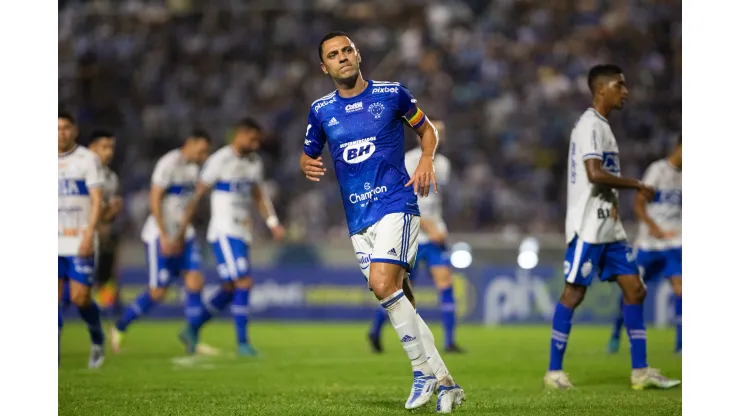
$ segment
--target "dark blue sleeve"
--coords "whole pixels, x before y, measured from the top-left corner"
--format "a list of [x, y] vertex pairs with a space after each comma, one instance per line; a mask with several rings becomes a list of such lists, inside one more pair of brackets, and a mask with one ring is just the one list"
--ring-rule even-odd
[[304, 141], [304, 153], [312, 158], [316, 158], [321, 155], [326, 139], [320, 122], [311, 108], [309, 111], [308, 121], [305, 140]]
[[404, 119], [411, 127], [415, 129], [423, 125], [426, 120], [426, 116], [417, 105], [416, 100], [408, 89], [401, 85], [399, 89], [398, 108], [398, 115]]

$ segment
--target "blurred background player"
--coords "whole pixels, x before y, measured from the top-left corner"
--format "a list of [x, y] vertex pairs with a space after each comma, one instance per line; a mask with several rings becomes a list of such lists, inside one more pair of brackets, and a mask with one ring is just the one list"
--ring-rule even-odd
[[[155, 166], [152, 176], [150, 194], [150, 215], [141, 232], [141, 237], [146, 247], [146, 256], [149, 273], [149, 289], [143, 293], [127, 308], [111, 330], [111, 345], [114, 352], [120, 351], [124, 334], [132, 322], [146, 314], [155, 306], [163, 300], [172, 281], [183, 274], [186, 294], [185, 313], [188, 320], [193, 320], [199, 317], [203, 308], [201, 296], [204, 280], [200, 270], [200, 254], [194, 228], [189, 221], [183, 222], [187, 202], [194, 191], [200, 168], [208, 156], [211, 139], [206, 131], [197, 129], [190, 134], [181, 147], [173, 150], [161, 157]], [[195, 346], [189, 346], [188, 352], [193, 354]]]
[[[439, 305], [441, 312], [445, 352], [454, 353], [460, 353], [464, 351], [455, 343], [455, 329], [456, 323], [455, 299], [453, 291], [450, 256], [446, 246], [447, 228], [442, 215], [443, 208], [442, 195], [438, 193], [430, 193], [428, 197], [419, 199], [420, 221], [419, 242], [415, 265], [410, 275], [410, 282], [413, 283], [419, 274], [420, 263], [424, 264], [431, 275], [439, 294]], [[369, 337], [372, 349], [376, 352], [382, 352], [380, 337], [382, 326], [387, 319], [387, 314], [384, 309], [380, 307], [377, 311], [370, 330]], [[435, 174], [437, 182], [441, 189], [448, 183], [451, 169], [449, 159], [437, 151], [434, 161]], [[405, 165], [408, 173], [412, 174], [419, 163], [422, 153], [421, 145], [405, 153]], [[445, 126], [442, 121], [430, 118], [430, 122], [436, 127], [440, 145], [445, 139]]]
[[119, 239], [119, 232], [116, 228], [114, 222], [123, 207], [123, 201], [120, 195], [119, 182], [118, 176], [110, 167], [115, 154], [116, 139], [112, 133], [104, 130], [96, 130], [91, 134], [88, 148], [96, 154], [102, 163], [103, 179], [103, 210], [98, 232], [100, 243], [95, 274], [95, 281], [96, 291], [95, 296], [96, 302], [103, 310], [119, 306], [116, 282], [117, 278], [116, 273], [117, 255]]
[[237, 123], [232, 142], [218, 150], [206, 161], [198, 181], [194, 197], [189, 202], [184, 219], [189, 222], [201, 198], [211, 189], [211, 215], [207, 236], [217, 263], [217, 270], [224, 283], [221, 289], [195, 319], [191, 320], [182, 335], [192, 349], [199, 344], [198, 333], [201, 326], [213, 316], [222, 310], [231, 302], [239, 355], [252, 356], [258, 354], [249, 341], [247, 328], [248, 320], [249, 292], [253, 285], [249, 253], [249, 246], [252, 241], [251, 222], [249, 213], [250, 203], [255, 201], [275, 240], [282, 240], [284, 232], [264, 185], [264, 169], [262, 160], [256, 152], [260, 144], [261, 128], [256, 121], [246, 118]]
[[[650, 164], [645, 173], [643, 183], [656, 189], [655, 197], [648, 201], [642, 194], [638, 194], [634, 203], [634, 211], [640, 222], [636, 246], [638, 251], [636, 260], [644, 281], [657, 277], [669, 278], [674, 292], [675, 323], [676, 327], [675, 352], [680, 354], [682, 349], [682, 171], [682, 145], [680, 135], [678, 144], [668, 156]], [[620, 310], [614, 324], [608, 350], [615, 354], [619, 348], [621, 329], [624, 322], [621, 309], [624, 299], [620, 296]]]
[[[92, 344], [88, 364], [89, 368], [99, 368], [104, 360], [104, 336], [101, 323], [99, 308], [92, 299], [90, 289], [92, 285], [97, 241], [97, 227], [101, 219], [103, 194], [103, 180], [101, 164], [97, 156], [89, 150], [76, 144], [78, 132], [74, 118], [68, 113], [60, 112], [58, 116], [58, 285], [59, 300], [61, 303], [64, 281], [69, 281], [71, 302], [77, 306], [80, 316], [87, 325]], [[59, 340], [63, 325], [62, 312], [60, 306], [58, 320]]]
[[587, 288], [596, 275], [603, 281], [616, 281], [624, 295], [623, 314], [631, 345], [632, 374], [631, 381], [633, 389], [642, 389], [650, 387], [667, 388], [677, 386], [681, 381], [667, 379], [656, 369], [648, 367], [646, 332], [643, 313], [643, 303], [646, 291], [618, 212], [618, 189], [635, 189], [647, 200], [652, 200], [655, 190], [635, 179], [620, 177], [619, 149], [607, 118], [611, 112], [622, 108], [628, 96], [625, 78], [622, 69], [615, 65], [597, 65], [588, 72], [588, 86], [592, 93], [592, 107], [586, 110], [576, 124], [572, 132], [569, 153], [568, 188], [568, 206], [566, 220], [565, 288], [555, 309], [553, 318], [549, 368], [544, 378], [546, 387], [565, 389], [573, 386], [562, 366], [574, 311], [584, 298]]
[[[426, 198], [430, 191], [437, 192], [434, 170], [434, 156], [438, 142], [437, 131], [416, 104], [416, 100], [405, 87], [395, 82], [365, 81], [360, 71], [361, 56], [350, 37], [342, 32], [330, 32], [319, 42], [318, 51], [322, 72], [330, 76], [337, 90], [311, 103], [303, 150], [300, 161], [301, 169], [309, 180], [319, 181], [325, 172], [321, 156], [324, 146], [328, 142], [342, 196], [349, 231], [359, 265], [372, 291], [387, 313], [411, 362], [414, 379], [405, 407], [412, 410], [428, 403], [439, 384], [439, 393], [436, 410], [446, 413], [463, 403], [465, 393], [454, 381], [434, 345], [434, 338], [427, 325], [414, 309], [413, 298], [406, 274], [412, 269], [416, 255], [419, 226], [419, 211], [416, 194]], [[404, 124], [410, 125], [421, 139], [422, 155], [410, 178], [404, 163]]]

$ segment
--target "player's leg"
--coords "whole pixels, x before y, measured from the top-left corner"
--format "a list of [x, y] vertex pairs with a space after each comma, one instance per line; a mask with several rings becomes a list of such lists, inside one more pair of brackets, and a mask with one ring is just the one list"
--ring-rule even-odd
[[61, 294], [60, 305], [61, 309], [64, 311], [68, 308], [71, 303], [70, 294], [70, 288], [68, 280], [62, 279], [62, 285], [63, 285]]
[[70, 287], [70, 298], [72, 303], [76, 305], [80, 316], [87, 325], [91, 340], [91, 349], [88, 366], [91, 368], [97, 368], [101, 366], [104, 360], [104, 335], [102, 327], [100, 310], [98, 306], [92, 299], [91, 294], [91, 290], [95, 261], [94, 257], [83, 258], [75, 257], [69, 260], [72, 264], [68, 270], [68, 274]]
[[677, 354], [681, 354], [682, 350], [682, 248], [671, 249], [667, 254], [666, 263], [666, 274], [670, 279], [674, 294], [674, 315], [676, 331], [676, 337], [674, 350]]
[[[663, 257], [659, 252], [639, 250], [636, 256], [636, 261], [638, 269], [638, 273], [644, 282], [649, 280], [663, 272], [665, 263]], [[624, 306], [624, 296], [620, 292], [619, 303], [619, 310], [613, 326], [608, 348], [609, 353], [615, 353], [618, 351], [621, 338], [621, 330], [624, 323], [624, 318], [623, 314]]]
[[625, 325], [630, 342], [630, 350], [632, 366], [632, 387], [639, 390], [652, 387], [663, 388], [669, 388], [678, 385], [681, 381], [668, 379], [661, 375], [657, 369], [649, 368], [647, 360], [647, 340], [643, 304], [646, 294], [646, 287], [641, 277], [630, 245], [626, 241], [607, 244], [604, 258], [604, 265], [600, 278], [604, 280], [616, 280], [622, 291], [624, 298], [623, 316]]
[[146, 257], [149, 276], [149, 287], [139, 295], [125, 310], [116, 322], [111, 331], [111, 346], [114, 352], [119, 352], [122, 346], [125, 332], [131, 324], [148, 313], [165, 298], [169, 284], [179, 273], [178, 267], [179, 257], [163, 257], [159, 249], [159, 239], [146, 243]]
[[600, 245], [592, 245], [585, 242], [576, 236], [569, 244], [566, 252], [564, 265], [565, 287], [553, 314], [550, 349], [550, 361], [544, 380], [546, 387], [561, 389], [567, 389], [573, 386], [563, 368], [563, 362], [572, 325], [572, 318], [575, 310], [584, 298], [588, 287], [596, 273], [599, 258], [604, 248]]
[[453, 287], [451, 264], [449, 260], [449, 255], [446, 251], [443, 245], [431, 244], [431, 251], [428, 262], [429, 270], [439, 295], [439, 306], [441, 310], [442, 323], [444, 334], [444, 348], [446, 352], [455, 353], [460, 353], [464, 352], [457, 344], [455, 339], [456, 317], [456, 308]]
[[608, 353], [613, 354], [618, 353], [621, 338], [621, 334], [624, 323], [623, 315], [622, 313], [624, 302], [623, 294], [619, 294], [618, 306], [614, 320], [612, 325], [612, 329], [609, 342], [607, 349]]
[[67, 269], [66, 260], [64, 257], [58, 256], [58, 360], [60, 364], [61, 352], [60, 344], [61, 342], [61, 337], [63, 326], [62, 306], [61, 308], [63, 295], [65, 284], [65, 278], [67, 275]]

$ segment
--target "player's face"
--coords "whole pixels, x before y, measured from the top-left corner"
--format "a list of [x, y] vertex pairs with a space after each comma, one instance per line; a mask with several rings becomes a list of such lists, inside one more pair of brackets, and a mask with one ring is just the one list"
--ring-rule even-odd
[[359, 67], [361, 62], [361, 58], [359, 51], [351, 41], [345, 36], [338, 36], [324, 42], [322, 46], [323, 59], [321, 65], [323, 71], [334, 79], [341, 80], [356, 78], [359, 73]]
[[68, 120], [63, 118], [58, 118], [58, 149], [68, 149], [74, 145], [77, 135], [77, 129], [75, 125]]
[[91, 150], [97, 154], [101, 161], [103, 165], [109, 166], [112, 161], [114, 156], [115, 144], [115, 138], [111, 137], [107, 137], [105, 138], [100, 138], [91, 146]]
[[626, 86], [626, 81], [623, 74], [619, 74], [608, 81], [605, 86], [605, 97], [612, 108], [621, 109], [627, 99], [629, 92]]
[[203, 165], [208, 157], [210, 149], [210, 145], [208, 141], [200, 138], [191, 138], [189, 141], [189, 156], [193, 162]]
[[234, 143], [242, 154], [247, 154], [255, 151], [259, 149], [260, 145], [260, 132], [255, 129], [249, 128], [238, 128], [235, 133], [234, 139]]

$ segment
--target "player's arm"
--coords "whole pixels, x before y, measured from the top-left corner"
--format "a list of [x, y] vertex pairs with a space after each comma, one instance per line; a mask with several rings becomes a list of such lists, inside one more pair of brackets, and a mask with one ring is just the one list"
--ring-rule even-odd
[[[447, 239], [447, 234], [438, 227], [437, 222], [429, 219], [429, 216], [425, 214], [431, 211], [431, 205], [434, 203], [432, 198], [425, 198], [418, 201], [418, 203], [421, 215], [420, 220], [420, 229], [428, 236], [430, 240], [438, 243], [442, 243]], [[438, 168], [435, 173], [438, 183], [443, 186], [447, 184], [449, 180], [449, 175], [450, 171], [449, 162], [443, 155], [440, 155], [435, 163]]]
[[261, 216], [263, 217], [275, 240], [281, 240], [284, 234], [284, 230], [280, 223], [271, 200], [265, 189], [263, 182], [258, 182], [252, 189], [252, 195], [256, 203]]
[[[634, 201], [633, 209], [639, 221], [643, 222], [648, 226], [650, 235], [657, 238], [668, 238], [672, 237], [672, 233], [667, 233], [661, 229], [653, 219], [647, 214], [647, 206], [650, 201], [642, 194], [638, 193]], [[651, 165], [646, 172], [642, 181], [647, 185], [653, 187], [657, 185], [658, 174], [659, 174], [655, 165]]]
[[439, 192], [438, 191], [434, 168], [434, 158], [439, 141], [437, 131], [433, 124], [429, 121], [424, 113], [416, 104], [416, 100], [406, 88], [402, 86], [399, 89], [398, 110], [402, 117], [421, 139], [421, 144], [422, 154], [420, 158], [419, 163], [406, 186], [413, 185], [415, 194], [425, 197], [429, 194], [430, 188], [432, 185], [435, 193]]
[[420, 218], [420, 227], [423, 232], [428, 236], [431, 241], [438, 243], [443, 243], [446, 239], [447, 235], [439, 229], [435, 221], [431, 220], [426, 217], [422, 215]]
[[206, 160], [200, 175], [200, 177], [196, 184], [195, 191], [185, 206], [181, 223], [178, 228], [178, 232], [176, 236], [176, 241], [180, 242], [184, 241], [185, 234], [195, 215], [199, 203], [203, 198], [211, 189], [217, 180], [219, 175], [218, 169], [221, 161], [212, 156]]
[[86, 229], [83, 232], [82, 240], [79, 249], [78, 253], [80, 257], [88, 257], [94, 255], [94, 236], [101, 219], [103, 200], [103, 192], [102, 188], [103, 180], [102, 168], [97, 157], [92, 162], [88, 170], [85, 180], [90, 198], [91, 206], [90, 212]]
[[155, 220], [159, 233], [160, 239], [164, 244], [168, 237], [162, 210], [163, 201], [168, 188], [171, 184], [172, 168], [166, 164], [166, 159], [161, 159], [155, 166], [152, 176], [150, 191], [149, 195], [150, 209], [152, 216]]
[[123, 202], [122, 198], [119, 193], [119, 184], [117, 176], [116, 177], [114, 173], [114, 187], [113, 196], [110, 200], [105, 206], [103, 210], [103, 221], [107, 223], [114, 221], [117, 216], [122, 210]]
[[314, 110], [310, 108], [309, 113], [306, 134], [304, 141], [304, 150], [300, 158], [300, 167], [306, 178], [317, 183], [327, 170], [324, 166], [321, 155], [326, 139], [321, 124], [316, 115]]

